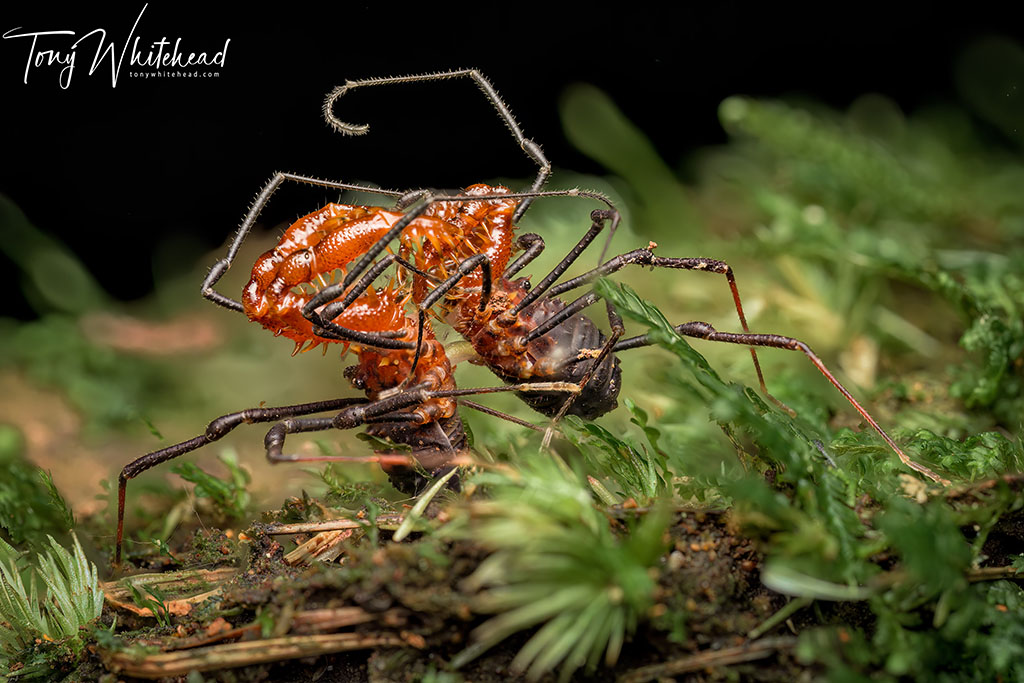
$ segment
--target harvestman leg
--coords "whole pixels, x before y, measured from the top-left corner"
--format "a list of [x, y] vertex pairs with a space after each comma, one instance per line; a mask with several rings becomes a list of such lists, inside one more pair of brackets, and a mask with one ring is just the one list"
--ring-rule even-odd
[[477, 254], [464, 260], [459, 266], [454, 274], [441, 283], [417, 305], [418, 313], [418, 325], [416, 347], [416, 351], [410, 372], [410, 377], [417, 366], [421, 353], [422, 342], [427, 312], [431, 307], [463, 278], [477, 268], [481, 269], [481, 295], [478, 309], [481, 313], [487, 308], [491, 294], [491, 263], [489, 257], [485, 254]]
[[[401, 342], [406, 349], [416, 349], [409, 376], [412, 377], [421, 355], [423, 334], [425, 325], [425, 311], [430, 308], [437, 299], [452, 288], [456, 282], [476, 268], [480, 268], [483, 274], [480, 310], [484, 310], [490, 297], [491, 281], [491, 267], [489, 257], [480, 253], [461, 263], [457, 273], [443, 282], [395, 255], [389, 255], [376, 263], [346, 292], [346, 285], [342, 283], [328, 286], [316, 294], [303, 308], [303, 314], [314, 326], [314, 333], [329, 338], [345, 339], [346, 329], [335, 325], [331, 320], [353, 304], [373, 283], [375, 279], [393, 264], [438, 283], [440, 294], [432, 293], [419, 308], [417, 342]], [[340, 300], [335, 300], [344, 295]]]
[[[557, 285], [551, 286], [592, 242], [603, 227], [602, 219], [612, 219], [613, 229], [618, 220], [618, 214], [611, 215], [606, 212], [593, 212], [592, 217], [594, 224], [579, 242], [549, 275], [544, 278], [516, 308], [508, 313], [514, 316], [546, 292], [549, 297], [557, 296], [631, 264], [712, 272], [725, 275], [732, 293], [737, 314], [744, 332], [750, 332], [745, 316], [732, 269], [726, 262], [704, 258], [669, 258], [655, 256], [650, 249], [641, 249], [617, 256], [595, 269]], [[560, 315], [535, 329], [525, 340], [529, 341], [549, 331], [561, 322], [597, 300], [596, 293], [585, 296], [569, 305]], [[527, 251], [521, 259], [526, 258], [525, 263], [515, 262], [516, 271], [538, 255], [543, 248], [543, 241], [538, 246], [532, 238], [527, 244]], [[781, 405], [768, 391], [755, 349], [751, 346], [750, 351], [762, 392]], [[613, 331], [622, 325], [620, 319], [618, 327], [610, 316]]]
[[[491, 83], [476, 69], [465, 69], [445, 72], [356, 80], [335, 88], [326, 97], [323, 106], [324, 117], [330, 126], [343, 134], [360, 135], [369, 132], [369, 125], [344, 123], [333, 114], [335, 102], [349, 91], [360, 87], [453, 79], [467, 77], [474, 81], [502, 119], [526, 155], [538, 165], [538, 173], [529, 192], [493, 197], [497, 199], [517, 198], [521, 200], [512, 219], [517, 222], [537, 196], [588, 196], [598, 199], [611, 206], [610, 202], [601, 195], [574, 190], [546, 193], [540, 191], [551, 172], [551, 165], [538, 144], [525, 136], [508, 107]], [[241, 245], [257, 217], [278, 187], [286, 180], [325, 187], [372, 192], [397, 197], [403, 209], [419, 195], [420, 201], [410, 208], [400, 222], [360, 259], [344, 280], [342, 289], [347, 288], [370, 267], [374, 260], [401, 231], [435, 201], [461, 201], [462, 197], [435, 197], [427, 191], [403, 193], [288, 173], [277, 172], [258, 194], [229, 248], [228, 254], [214, 264], [202, 285], [202, 296], [230, 310], [244, 311], [240, 303], [215, 291], [213, 287], [230, 267]], [[393, 341], [397, 333], [365, 333], [332, 324], [328, 327], [336, 338], [381, 348], [410, 348], [403, 343]], [[472, 197], [478, 201], [488, 197]]]
[[[726, 263], [720, 260], [698, 257], [680, 258], [655, 256], [650, 248], [631, 251], [615, 257], [595, 269], [552, 287], [548, 296], [556, 296], [589, 283], [600, 277], [613, 273], [628, 265], [636, 265], [706, 272], [725, 275], [732, 294], [735, 308], [743, 331], [749, 335], [750, 331], [745, 315], [732, 268]], [[755, 349], [752, 345], [749, 349], [762, 393], [779, 406], [794, 416], [794, 411], [770, 394], [766, 385]], [[585, 307], [588, 303], [579, 306]]]
[[125, 465], [119, 476], [118, 503], [118, 520], [116, 542], [115, 564], [120, 565], [121, 558], [127, 482], [145, 471], [162, 463], [193, 451], [220, 439], [242, 423], [274, 422], [285, 418], [335, 410], [366, 402], [366, 398], [342, 398], [288, 406], [269, 408], [254, 408], [231, 413], [217, 418], [210, 422], [204, 433], [185, 441], [144, 455]]
[[574, 393], [579, 391], [578, 385], [565, 382], [543, 382], [468, 389], [433, 390], [421, 385], [372, 402], [347, 407], [332, 418], [302, 418], [286, 419], [274, 425], [268, 432], [265, 439], [268, 460], [272, 462], [351, 461], [351, 457], [326, 455], [308, 456], [283, 454], [284, 440], [288, 434], [333, 429], [346, 430], [377, 421], [410, 421], [414, 419], [413, 413], [401, 413], [403, 409], [418, 405], [435, 398], [458, 398], [466, 396], [505, 392], [547, 392], [556, 391]]
[[[560, 263], [532, 289], [516, 307], [502, 315], [508, 319], [512, 319], [549, 289], [552, 285], [583, 252], [604, 228], [605, 221], [610, 221], [612, 232], [620, 220], [620, 214], [613, 208], [591, 212], [592, 226], [578, 243]], [[485, 254], [476, 254], [460, 263], [457, 272], [435, 288], [419, 305], [419, 325], [413, 369], [418, 361], [426, 313], [435, 303], [457, 285], [461, 279], [478, 267], [482, 270], [482, 289], [479, 310], [485, 310], [490, 296], [491, 282], [491, 262]], [[523, 234], [517, 242], [526, 249], [525, 253], [508, 267], [502, 277], [513, 275], [539, 255], [544, 249], [543, 239], [534, 234]], [[581, 385], [585, 385], [594, 372], [611, 352], [613, 346], [624, 330], [621, 319], [609, 304], [608, 313], [612, 334], [590, 368], [585, 372]], [[346, 282], [327, 288], [307, 304], [307, 308], [318, 306], [333, 297], [341, 294], [350, 283]], [[535, 331], [527, 338], [527, 342], [550, 329], [577, 311], [570, 305], [568, 314], [561, 314], [546, 322], [541, 332]], [[397, 234], [403, 227], [400, 220], [363, 258], [372, 257], [375, 249], [379, 252], [390, 238], [391, 233]], [[332, 304], [324, 309], [325, 314], [331, 306], [339, 305], [343, 307], [351, 304], [358, 295], [358, 285], [338, 304]], [[572, 404], [576, 394], [568, 397], [555, 419], [560, 419]], [[557, 192], [540, 193], [544, 196], [562, 196], [593, 195], [573, 191], [569, 194]], [[380, 265], [372, 267], [360, 284], [369, 279]], [[440, 201], [456, 201], [462, 198], [436, 198]], [[507, 198], [511, 195], [494, 195], [498, 199]], [[360, 269], [358, 263], [350, 276]], [[491, 195], [472, 199], [490, 199]], [[550, 441], [550, 431], [545, 440]], [[321, 325], [322, 321], [313, 321]]]
[[[373, 78], [349, 81], [328, 93], [323, 104], [323, 114], [326, 121], [333, 129], [347, 135], [363, 135], [369, 131], [369, 124], [353, 124], [342, 121], [333, 114], [336, 101], [350, 91], [361, 87], [447, 80], [466, 77], [474, 81], [497, 112], [523, 151], [538, 167], [538, 172], [529, 192], [520, 194], [521, 201], [513, 216], [513, 222], [518, 222], [546, 183], [551, 173], [551, 165], [538, 144], [525, 136], [510, 109], [493, 86], [482, 73], [474, 69], [463, 69], [444, 72]], [[613, 227], [598, 262], [602, 261], [614, 231]]]
[[[338, 325], [332, 321], [350, 306], [373, 285], [374, 280], [394, 264], [430, 279], [436, 279], [394, 254], [385, 257], [371, 267], [347, 292], [344, 284], [329, 285], [315, 294], [302, 309], [302, 315], [313, 324], [313, 333], [321, 337], [344, 341], [355, 341], [353, 333], [364, 334]], [[415, 349], [419, 351], [419, 343], [391, 339], [387, 348], [411, 350]], [[393, 336], [403, 335], [404, 331], [378, 333]]]
[[516, 244], [519, 248], [524, 250], [522, 254], [509, 264], [502, 275], [503, 279], [510, 279], [526, 266], [538, 257], [545, 250], [545, 243], [543, 239], [540, 235], [533, 233], [526, 233], [519, 236], [516, 241]]
[[[323, 114], [328, 124], [337, 131], [349, 135], [361, 135], [369, 132], [369, 124], [349, 124], [338, 119], [332, 111], [337, 100], [351, 90], [362, 87], [455, 79], [465, 77], [472, 79], [484, 94], [508, 128], [525, 154], [538, 165], [539, 169], [530, 191], [536, 194], [543, 187], [551, 173], [551, 165], [538, 144], [524, 135], [510, 110], [491, 83], [476, 69], [465, 69], [446, 72], [364, 79], [355, 81], [346, 81], [345, 85], [338, 86], [326, 96], [323, 106]], [[531, 203], [533, 198], [525, 197], [517, 208], [513, 220], [518, 221]]]
[[[403, 201], [419, 198], [397, 223], [370, 248], [348, 272], [342, 283], [324, 289], [303, 310], [306, 319], [332, 332], [331, 338], [359, 343], [377, 348], [396, 349], [412, 349], [414, 344], [394, 340], [401, 332], [385, 332], [370, 333], [349, 329], [324, 321], [313, 315], [314, 308], [340, 295], [375, 265], [374, 261], [401, 232], [436, 202], [523, 199], [554, 196], [591, 198], [612, 206], [606, 196], [597, 193], [573, 189], [552, 191], [470, 196], [458, 195], [435, 195], [426, 190], [407, 193], [283, 172], [277, 172], [267, 183], [258, 194], [233, 239], [225, 256], [214, 263], [200, 287], [202, 295], [214, 303], [230, 310], [245, 313], [241, 303], [216, 291], [214, 287], [232, 265], [242, 245], [259, 215], [277, 189], [287, 180], [298, 183], [335, 189], [369, 192], [398, 198]], [[373, 278], [363, 278], [357, 294], [350, 299], [348, 305], [372, 284]], [[431, 277], [404, 261], [404, 266], [421, 275]], [[346, 307], [332, 309], [338, 316]]]
[[377, 422], [418, 422], [419, 416], [402, 410], [434, 398], [454, 398], [459, 402], [488, 414], [508, 419], [535, 430], [540, 429], [529, 423], [468, 401], [458, 401], [459, 397], [502, 392], [560, 392], [577, 393], [580, 386], [565, 382], [543, 382], [470, 389], [432, 390], [423, 385], [409, 389], [374, 402], [347, 408], [332, 418], [303, 418], [287, 419], [274, 425], [268, 432], [264, 440], [267, 458], [272, 462], [299, 462], [366, 461], [373, 460], [385, 463], [415, 466], [418, 461], [415, 456], [383, 455], [364, 457], [321, 455], [311, 456], [284, 454], [285, 439], [288, 434], [336, 429], [348, 429]]
[[[771, 334], [736, 333], [720, 332], [706, 322], [692, 321], [675, 326], [675, 330], [681, 335], [710, 341], [744, 345], [783, 349], [802, 352], [884, 440], [905, 465], [939, 483], [949, 485], [949, 481], [936, 474], [928, 468], [910, 459], [893, 440], [828, 369], [817, 355], [803, 342], [794, 338]], [[617, 352], [647, 346], [652, 344], [646, 334], [619, 341], [613, 349]]]
[[[435, 287], [425, 299], [418, 304], [418, 319], [417, 351], [412, 368], [417, 367], [427, 311], [457, 285], [460, 280], [479, 267], [482, 272], [481, 300], [478, 307], [481, 312], [486, 309], [491, 294], [492, 268], [490, 260], [485, 254], [476, 254], [460, 263], [455, 273]], [[621, 217], [617, 211], [611, 209], [592, 211], [592, 226], [580, 241], [570, 252], [525, 298], [518, 306], [503, 315], [512, 320], [518, 313], [544, 293], [582, 253], [603, 229], [605, 221], [611, 221], [611, 231], [615, 228]], [[624, 331], [622, 320], [609, 303], [607, 307], [611, 330], [611, 335], [594, 361], [585, 372], [579, 386], [585, 386], [604, 360], [611, 354], [613, 346]], [[544, 249], [543, 239], [534, 234], [526, 234], [519, 237], [518, 244], [527, 251], [508, 267], [502, 277], [513, 275], [539, 255]], [[525, 339], [529, 341], [547, 332], [582, 308], [597, 300], [595, 295], [586, 295], [594, 298], [582, 305], [577, 302], [568, 306], [566, 310], [548, 320]], [[555, 423], [564, 416], [574, 401], [576, 393], [568, 396], [554, 419]], [[325, 307], [323, 312], [336, 305], [347, 306], [357, 297], [358, 284], [342, 302]], [[323, 291], [325, 299], [341, 293], [345, 285], [334, 285], [334, 292]], [[550, 442], [553, 433], [549, 428], [545, 436], [545, 445]], [[366, 278], [371, 279], [377, 265], [367, 273]], [[315, 299], [309, 302], [309, 306], [321, 304]]]
[[[929, 469], [910, 459], [836, 378], [806, 344], [798, 340], [778, 335], [751, 333], [746, 323], [731, 267], [721, 261], [703, 258], [670, 258], [654, 256], [650, 249], [640, 249], [613, 258], [598, 268], [549, 289], [549, 296], [555, 296], [588, 284], [595, 279], [633, 264], [670, 268], [706, 271], [725, 274], [732, 290], [738, 314], [745, 331], [741, 334], [717, 332], [712, 326], [702, 322], [685, 323], [676, 328], [680, 334], [708, 340], [747, 345], [750, 349], [763, 392], [775, 402], [790, 411], [767, 391], [754, 347], [759, 346], [802, 351], [898, 455], [904, 464], [938, 482], [948, 484], [946, 480], [937, 475]], [[589, 292], [566, 306], [563, 310], [540, 325], [526, 337], [526, 341], [541, 336], [562, 322], [598, 300], [599, 296], [594, 292]], [[611, 341], [621, 335], [621, 319], [612, 322], [613, 331], [617, 332], [601, 350], [599, 358], [606, 356], [610, 346], [613, 353], [651, 344], [645, 335], [621, 341]], [[580, 252], [581, 248], [594, 231], [593, 227], [566, 259]], [[530, 294], [537, 294], [538, 287]], [[609, 314], [614, 310], [608, 305]]]
[[574, 189], [537, 192], [513, 193], [486, 195], [438, 195], [426, 190], [403, 195], [403, 201], [416, 196], [416, 201], [407, 208], [404, 215], [375, 244], [370, 247], [348, 272], [335, 291], [344, 291], [373, 266], [375, 260], [412, 222], [419, 218], [433, 203], [519, 199], [532, 199], [544, 197], [566, 197], [595, 199], [609, 207], [605, 212], [618, 215], [611, 201], [605, 196], [599, 193]]
[[[473, 395], [513, 391], [560, 391], [571, 393], [579, 391], [577, 385], [562, 382], [455, 390], [431, 390], [422, 386], [413, 388], [373, 402], [361, 397], [336, 399], [272, 408], [254, 408], [227, 414], [211, 421], [204, 433], [185, 441], [144, 455], [127, 464], [119, 474], [118, 505], [118, 521], [116, 538], [115, 565], [121, 564], [127, 482], [143, 472], [167, 461], [189, 453], [220, 439], [241, 424], [277, 422], [265, 436], [266, 456], [271, 462], [338, 461], [382, 462], [388, 460], [387, 456], [306, 456], [284, 455], [282, 451], [285, 435], [291, 433], [354, 428], [371, 422], [390, 421], [412, 421], [420, 419], [412, 413], [400, 413], [402, 409], [422, 403], [432, 398], [456, 398]], [[301, 416], [342, 409], [333, 417], [305, 418]], [[409, 464], [413, 456], [392, 457], [393, 464]], [[504, 415], [467, 401], [468, 406], [491, 414]]]
[[[553, 287], [549, 286], [583, 250], [593, 240], [600, 228], [598, 212], [594, 212], [595, 224], [555, 270], [532, 291], [527, 299], [536, 300], [546, 289], [549, 296], [555, 296], [590, 283], [595, 279], [632, 264], [659, 267], [715, 272], [726, 275], [744, 332], [740, 334], [719, 332], [705, 322], [684, 323], [676, 328], [680, 334], [708, 340], [747, 345], [750, 349], [763, 393], [785, 409], [790, 410], [767, 391], [754, 346], [761, 346], [801, 351], [882, 437], [905, 465], [940, 483], [949, 484], [946, 480], [908, 457], [893, 440], [835, 377], [806, 344], [796, 339], [770, 334], [752, 334], [748, 328], [731, 267], [721, 261], [704, 258], [671, 258], [655, 256], [650, 249], [640, 249], [615, 257], [596, 269]], [[612, 335], [590, 367], [591, 372], [611, 352], [616, 352], [650, 344], [645, 335], [618, 342], [623, 330], [622, 321], [608, 304]], [[545, 334], [564, 321], [598, 300], [596, 292], [589, 292], [569, 304], [561, 311], [537, 327], [525, 338], [526, 342]], [[564, 415], [574, 397], [569, 397], [555, 420]], [[530, 302], [524, 300], [513, 312], [517, 312]], [[580, 384], [585, 386], [590, 374], [589, 370]]]

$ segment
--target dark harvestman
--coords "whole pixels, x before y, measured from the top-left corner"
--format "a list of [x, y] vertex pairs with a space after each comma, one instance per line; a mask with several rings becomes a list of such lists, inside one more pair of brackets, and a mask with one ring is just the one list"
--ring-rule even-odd
[[[743, 333], [720, 332], [704, 321], [679, 323], [674, 330], [687, 337], [748, 346], [762, 392], [779, 406], [792, 413], [768, 392], [754, 347], [786, 349], [803, 353], [894, 451], [905, 465], [939, 483], [949, 483], [933, 471], [909, 458], [803, 341], [782, 335], [752, 333], [748, 327], [732, 268], [721, 260], [700, 257], [676, 258], [655, 256], [651, 247], [637, 249], [611, 258], [594, 269], [559, 284], [555, 283], [600, 233], [607, 220], [614, 230], [620, 215], [605, 198], [577, 191], [540, 193], [552, 170], [538, 144], [526, 138], [493, 86], [475, 69], [349, 82], [331, 92], [324, 102], [324, 117], [334, 129], [347, 134], [366, 134], [369, 126], [344, 123], [334, 116], [333, 107], [338, 98], [357, 87], [468, 77], [478, 85], [512, 133], [519, 145], [540, 168], [529, 193], [512, 194], [503, 188], [486, 188], [471, 196], [443, 197], [420, 191], [418, 200], [402, 218], [411, 222], [440, 203], [521, 199], [511, 218], [511, 229], [533, 199], [542, 196], [587, 196], [605, 201], [609, 208], [592, 212], [592, 226], [574, 248], [532, 290], [527, 279], [509, 280], [543, 251], [544, 241], [538, 234], [523, 234], [516, 243], [525, 252], [506, 268], [510, 249], [490, 235], [460, 235], [459, 245], [476, 236], [478, 253], [460, 259], [455, 254], [438, 253], [436, 263], [426, 259], [408, 268], [435, 288], [428, 294], [417, 297], [419, 325], [423, 330], [427, 312], [441, 300], [450, 321], [498, 376], [507, 382], [566, 381], [580, 385], [581, 391], [566, 398], [535, 392], [522, 397], [539, 412], [557, 419], [566, 413], [592, 419], [614, 409], [619, 388], [619, 367], [613, 353], [650, 345], [646, 335], [620, 340], [624, 330], [620, 316], [607, 304], [611, 336], [606, 340], [589, 319], [577, 314], [600, 299], [593, 289], [566, 305], [556, 298], [630, 265], [701, 271], [724, 275], [729, 286]], [[352, 277], [351, 273], [344, 283], [323, 289], [311, 303], [334, 312]], [[362, 259], [367, 263], [397, 237], [406, 226], [397, 224], [391, 233], [384, 234]], [[479, 268], [478, 283], [469, 277]], [[455, 272], [443, 280], [440, 274]]]

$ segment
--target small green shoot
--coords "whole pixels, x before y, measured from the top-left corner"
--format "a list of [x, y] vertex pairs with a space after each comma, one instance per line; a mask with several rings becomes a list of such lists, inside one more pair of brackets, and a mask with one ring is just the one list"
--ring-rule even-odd
[[229, 471], [229, 479], [222, 479], [208, 473], [191, 462], [186, 462], [172, 467], [172, 471], [178, 474], [187, 481], [194, 483], [196, 496], [210, 499], [221, 514], [232, 519], [240, 519], [244, 517], [251, 499], [247, 487], [250, 482], [250, 476], [238, 463], [237, 456], [229, 450], [217, 456]]
[[57, 489], [52, 477], [51, 473], [45, 470], [39, 470], [38, 473], [41, 481], [50, 498], [50, 502], [55, 511], [60, 517], [65, 529], [71, 529], [75, 527], [75, 519], [72, 511], [63, 497]]
[[412, 447], [407, 444], [403, 444], [365, 433], [359, 433], [355, 435], [358, 440], [362, 441], [376, 451], [380, 451], [394, 453], [408, 453], [412, 451]]
[[[345, 505], [360, 504], [367, 498], [383, 496], [386, 485], [363, 481], [355, 481], [344, 467], [338, 467], [333, 463], [329, 463], [321, 469], [309, 471], [327, 486], [327, 495], [332, 503]], [[324, 452], [329, 454], [329, 450]]]
[[428, 490], [423, 493], [409, 512], [405, 514], [401, 524], [392, 537], [395, 542], [402, 542], [414, 529], [418, 520], [420, 520], [429, 503], [442, 491], [450, 479], [458, 474], [458, 467], [453, 467], [450, 471], [433, 483]]
[[153, 422], [148, 418], [142, 415], [140, 419], [141, 419], [146, 426], [149, 432], [155, 437], [160, 440], [164, 438], [162, 434]]
[[602, 427], [591, 422], [585, 422], [576, 417], [567, 416], [561, 424], [562, 433], [575, 445], [588, 461], [592, 472], [606, 475], [619, 487], [623, 496], [633, 498], [643, 505], [668, 491], [665, 456], [656, 450], [636, 447], [620, 439]]
[[134, 603], [139, 607], [149, 609], [156, 619], [158, 624], [162, 626], [167, 626], [171, 625], [170, 613], [167, 607], [166, 595], [156, 586], [145, 584], [137, 585], [129, 580], [127, 586], [131, 594]]

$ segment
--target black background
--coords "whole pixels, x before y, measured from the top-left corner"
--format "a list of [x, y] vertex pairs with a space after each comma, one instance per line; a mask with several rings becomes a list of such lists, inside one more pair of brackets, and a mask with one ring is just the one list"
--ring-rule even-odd
[[[616, 13], [503, 5], [420, 8], [413, 13], [390, 4], [358, 5], [341, 2], [322, 6], [273, 5], [269, 11], [185, 3], [151, 3], [135, 31], [143, 46], [162, 37], [182, 39], [182, 51], [216, 51], [232, 39], [220, 78], [144, 80], [130, 77], [127, 63], [112, 89], [108, 70], [87, 75], [94, 47], [81, 47], [70, 89], [59, 88], [56, 69], [34, 69], [22, 83], [29, 40], [0, 40], [0, 99], [5, 118], [0, 185], [36, 226], [63, 239], [114, 296], [128, 301], [145, 295], [153, 286], [152, 255], [157, 245], [173, 238], [210, 250], [226, 240], [256, 191], [276, 169], [337, 179], [371, 181], [387, 187], [456, 187], [492, 177], [529, 177], [533, 169], [469, 82], [362, 90], [343, 99], [337, 111], [347, 121], [372, 123], [373, 132], [359, 139], [332, 134], [319, 115], [324, 93], [345, 80], [474, 66], [486, 73], [513, 109], [527, 134], [541, 144], [556, 167], [596, 172], [601, 170], [567, 144], [558, 122], [558, 95], [573, 81], [591, 82], [608, 92], [672, 165], [679, 165], [691, 150], [726, 140], [717, 120], [717, 104], [728, 95], [806, 95], [842, 109], [864, 92], [881, 92], [909, 111], [929, 102], [957, 100], [952, 71], [957, 56], [972, 39], [994, 34], [1020, 36], [1018, 17], [973, 6], [969, 13], [942, 14], [923, 6], [843, 6], [789, 9], [731, 3], [655, 10], [624, 2]], [[143, 4], [113, 9], [62, 8], [36, 3], [3, 10], [0, 29], [89, 31], [102, 26], [119, 51]], [[337, 196], [307, 189], [283, 192], [270, 206], [267, 223], [294, 218]], [[6, 293], [0, 314], [28, 318], [34, 315], [17, 293], [17, 267], [0, 255], [0, 285]], [[56, 38], [52, 44], [66, 49], [70, 41]]]

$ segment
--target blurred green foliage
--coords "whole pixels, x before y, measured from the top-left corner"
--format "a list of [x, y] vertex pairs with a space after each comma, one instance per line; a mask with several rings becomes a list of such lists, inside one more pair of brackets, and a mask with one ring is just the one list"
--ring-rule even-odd
[[[954, 506], [937, 497], [923, 504], [906, 499], [903, 490], [892, 485], [893, 475], [885, 460], [864, 460], [850, 444], [850, 433], [840, 435], [842, 447], [818, 450], [813, 443], [826, 425], [815, 428], [771, 409], [751, 390], [722, 381], [717, 372], [678, 335], [660, 312], [626, 287], [605, 280], [596, 288], [625, 315], [650, 326], [649, 339], [674, 353], [687, 373], [690, 390], [698, 395], [731, 440], [758, 470], [767, 466], [774, 471], [775, 488], [754, 471], [705, 471], [705, 483], [725, 492], [746, 532], [764, 535], [767, 556], [761, 578], [767, 586], [799, 598], [835, 601], [866, 601], [873, 616], [873, 630], [847, 625], [807, 630], [802, 634], [799, 652], [804, 659], [825, 664], [834, 680], [859, 680], [862, 674], [876, 680], [895, 680], [904, 675], [921, 681], [945, 669], [948, 680], [1003, 679], [1021, 680], [1024, 670], [1014, 655], [1021, 646], [1007, 643], [1024, 632], [1024, 593], [1016, 584], [1005, 582], [969, 587], [968, 572], [985, 559], [981, 548], [995, 521], [1024, 508], [1024, 496], [1005, 485], [983, 502]], [[967, 479], [1020, 469], [1020, 447], [997, 434], [980, 435], [960, 443], [926, 432], [917, 436], [915, 445]], [[967, 523], [977, 524], [978, 537], [972, 544], [960, 529]], [[857, 502], [867, 493], [877, 508], [857, 513]], [[876, 558], [887, 555], [898, 561], [897, 569], [885, 570]]]
[[75, 318], [62, 314], [51, 314], [27, 324], [0, 318], [0, 368], [16, 369], [42, 385], [60, 390], [89, 421], [90, 426], [104, 428], [124, 425], [141, 419], [140, 408], [152, 404], [150, 396], [160, 396], [171, 382], [171, 373], [152, 362], [100, 346], [87, 339]]
[[[887, 98], [869, 94], [841, 114], [818, 107], [735, 97], [723, 102], [719, 115], [733, 142], [703, 155], [689, 197], [699, 214], [683, 213], [687, 242], [710, 242], [728, 256], [741, 281], [746, 268], [765, 270], [780, 283], [768, 290], [780, 308], [766, 313], [774, 321], [819, 319], [815, 338], [831, 356], [863, 334], [880, 341], [909, 369], [921, 364], [912, 353], [952, 363], [944, 381], [900, 381], [898, 373], [885, 383], [909, 413], [901, 432], [907, 453], [957, 479], [973, 481], [1024, 470], [1021, 415], [1024, 411], [1024, 263], [1020, 240], [1024, 233], [1024, 166], [1019, 157], [991, 147], [966, 113], [947, 108], [921, 111], [908, 118]], [[675, 336], [664, 316], [625, 287], [602, 281], [597, 289], [626, 315], [650, 327], [650, 339], [678, 356], [687, 378], [664, 371], [666, 393], [674, 408], [655, 423], [680, 497], [731, 504], [748, 532], [766, 536], [765, 585], [804, 599], [866, 602], [870, 626], [840, 623], [803, 632], [799, 656], [825, 665], [832, 680], [1024, 680], [1018, 641], [1024, 629], [1021, 587], [1009, 581], [968, 585], [968, 574], [987, 559], [982, 549], [997, 521], [1024, 508], [1022, 495], [1008, 487], [966, 506], [931, 497], [925, 505], [906, 499], [895, 458], [872, 434], [830, 429], [827, 414], [798, 399], [803, 381], [791, 374], [767, 379], [773, 392], [796, 405], [802, 417], [790, 421], [741, 386], [726, 382], [683, 340]], [[1007, 85], [1024, 77], [1024, 55], [1019, 46], [990, 40], [968, 51], [957, 77], [976, 113], [1019, 142], [1020, 95]], [[646, 188], [665, 198], [680, 194], [661, 190], [669, 182], [661, 161], [637, 172], [627, 157], [592, 154], [625, 181], [624, 196], [643, 198]], [[672, 426], [675, 416], [692, 411], [702, 404], [747, 465], [737, 468], [699, 428]], [[577, 91], [563, 107], [567, 128], [579, 125], [571, 115], [585, 103], [613, 108], [591, 92]], [[637, 229], [667, 243], [669, 223], [638, 214]], [[774, 487], [753, 472], [773, 469]], [[966, 524], [976, 524], [977, 536], [964, 535]], [[962, 352], [943, 343], [958, 337]], [[911, 415], [910, 404], [928, 405]], [[865, 499], [873, 508], [855, 512]], [[602, 133], [583, 129], [592, 141]], [[600, 117], [615, 122], [617, 111]]]
[[[1017, 190], [1024, 185], [1024, 163], [988, 150], [980, 141], [954, 136], [962, 120], [954, 114], [939, 111], [908, 122], [888, 100], [872, 95], [856, 102], [845, 118], [828, 112], [817, 113], [779, 103], [730, 98], [719, 110], [724, 124], [739, 142], [714, 161], [721, 175], [764, 215], [765, 224], [754, 233], [760, 254], [803, 258], [805, 268], [857, 269], [854, 291], [862, 291], [881, 279], [904, 283], [938, 295], [930, 304], [930, 316], [917, 315], [920, 320], [942, 320], [942, 300], [959, 315], [963, 331], [959, 342], [969, 353], [967, 363], [953, 372], [952, 395], [962, 398], [968, 408], [989, 409], [999, 425], [1017, 430], [1024, 407], [1021, 357], [1024, 352], [1024, 260], [1018, 241], [1024, 233], [1024, 196]], [[904, 324], [877, 331], [893, 335], [919, 326], [904, 317]], [[914, 349], [914, 334], [903, 334], [901, 342]], [[861, 324], [870, 325], [870, 307]]]
[[74, 518], [67, 504], [55, 488], [49, 473], [32, 466], [24, 460], [24, 444], [20, 433], [12, 426], [0, 424], [0, 469], [5, 474], [0, 480], [0, 524], [7, 538], [15, 545], [26, 543], [37, 546], [45, 542], [47, 536], [63, 537], [74, 527]]
[[0, 316], [0, 369], [15, 369], [42, 385], [60, 390], [89, 421], [89, 425], [101, 428], [120, 425], [141, 419], [141, 407], [149, 404], [148, 397], [163, 395], [174, 373], [149, 361], [99, 345], [87, 338], [80, 323], [83, 315], [111, 308], [114, 304], [76, 257], [57, 241], [38, 230], [6, 196], [0, 196], [0, 250], [19, 267], [23, 275], [23, 291], [41, 317], [26, 324]]
[[236, 454], [232, 450], [220, 453], [218, 458], [228, 471], [227, 476], [222, 479], [203, 470], [193, 463], [186, 461], [171, 467], [172, 471], [195, 485], [194, 493], [197, 497], [209, 499], [219, 514], [228, 519], [240, 520], [245, 517], [251, 498], [247, 488], [251, 480], [250, 475], [240, 465]]

